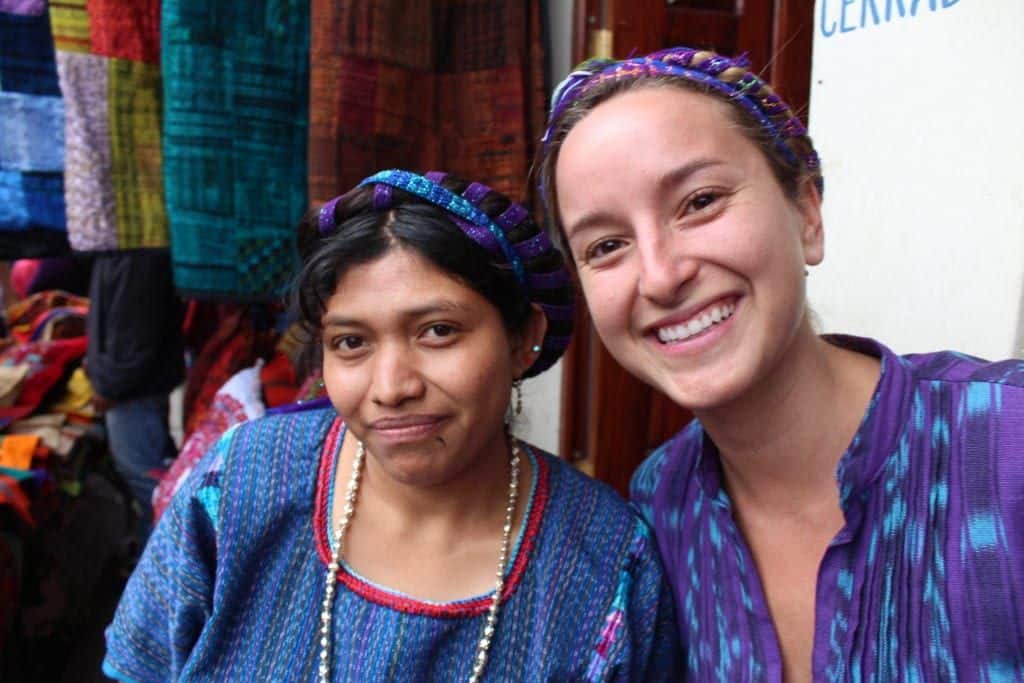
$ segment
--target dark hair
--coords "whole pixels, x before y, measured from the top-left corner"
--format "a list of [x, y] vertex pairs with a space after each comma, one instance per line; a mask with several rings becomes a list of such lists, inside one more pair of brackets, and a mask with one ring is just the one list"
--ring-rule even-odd
[[[395, 187], [388, 208], [379, 210], [374, 207], [374, 185], [363, 185], [347, 193], [334, 207], [333, 228], [320, 234], [318, 211], [310, 211], [299, 224], [297, 238], [302, 265], [293, 288], [292, 304], [297, 317], [310, 337], [318, 341], [327, 300], [335, 293], [339, 281], [350, 268], [376, 260], [395, 248], [411, 249], [443, 271], [481, 295], [499, 311], [507, 331], [512, 335], [522, 334], [529, 319], [533, 302], [561, 306], [571, 303], [573, 294], [570, 285], [534, 292], [527, 298], [512, 269], [466, 235], [443, 208]], [[563, 258], [555, 249], [522, 261], [527, 274], [547, 274], [564, 268]], [[501, 215], [512, 203], [507, 197], [491, 189], [476, 205], [491, 218]], [[514, 245], [536, 236], [540, 231], [533, 219], [528, 216], [507, 231], [508, 240]], [[549, 335], [564, 336], [571, 334], [572, 321], [548, 319]], [[462, 194], [470, 183], [448, 174], [439, 184], [456, 194]]]

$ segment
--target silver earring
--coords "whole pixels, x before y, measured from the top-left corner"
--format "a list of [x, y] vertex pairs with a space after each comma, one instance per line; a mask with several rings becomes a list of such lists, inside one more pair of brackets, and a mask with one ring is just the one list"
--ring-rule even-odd
[[514, 415], [518, 417], [522, 412], [522, 389], [521, 391], [522, 380], [518, 379], [512, 383], [512, 388], [514, 408]]
[[535, 354], [540, 353], [541, 349], [540, 345], [534, 344], [531, 350]]

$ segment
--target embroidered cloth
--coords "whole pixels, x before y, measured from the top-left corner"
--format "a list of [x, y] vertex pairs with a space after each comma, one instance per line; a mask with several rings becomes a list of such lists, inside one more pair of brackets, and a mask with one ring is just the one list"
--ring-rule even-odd
[[[312, 681], [316, 679], [319, 618], [328, 555], [326, 526], [329, 492], [344, 426], [331, 408], [261, 418], [233, 428], [198, 465], [163, 515], [125, 592], [107, 636], [108, 650], [103, 671], [125, 681], [202, 680], [265, 680]], [[484, 679], [492, 681], [679, 681], [677, 644], [671, 600], [648, 529], [611, 490], [555, 458], [527, 448], [537, 474], [509, 564], [504, 600]], [[450, 681], [467, 679], [491, 597], [486, 595], [449, 603], [426, 603], [376, 585], [346, 569], [340, 572], [332, 628], [332, 673], [334, 681]]]

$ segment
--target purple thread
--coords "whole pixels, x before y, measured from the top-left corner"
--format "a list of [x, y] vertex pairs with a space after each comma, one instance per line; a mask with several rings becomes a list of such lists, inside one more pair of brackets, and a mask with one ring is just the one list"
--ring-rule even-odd
[[384, 184], [378, 184], [374, 186], [373, 205], [375, 211], [383, 211], [390, 208], [393, 200], [393, 190], [391, 186]]
[[491, 188], [478, 182], [473, 182], [467, 187], [462, 196], [475, 205], [478, 205], [480, 201], [491, 192]]
[[341, 197], [341, 195], [330, 200], [321, 207], [318, 218], [318, 231], [321, 236], [325, 236], [335, 228], [335, 208]]
[[513, 247], [518, 255], [524, 259], [530, 259], [551, 250], [553, 247], [546, 233], [541, 232], [528, 240], [517, 243]]
[[513, 203], [501, 214], [494, 220], [503, 230], [507, 231], [517, 226], [528, 217], [529, 213], [524, 206], [518, 203]]
[[496, 256], [504, 256], [500, 245], [491, 231], [484, 227], [476, 225], [458, 217], [452, 216], [450, 217], [462, 231], [472, 240], [487, 250], [487, 251]]

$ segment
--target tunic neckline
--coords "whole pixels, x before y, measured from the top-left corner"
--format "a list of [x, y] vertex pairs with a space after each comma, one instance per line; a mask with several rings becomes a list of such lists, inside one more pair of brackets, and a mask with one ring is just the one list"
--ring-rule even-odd
[[[375, 604], [406, 613], [435, 617], [473, 617], [485, 613], [490, 606], [493, 591], [486, 594], [448, 602], [436, 602], [419, 599], [370, 581], [354, 571], [345, 563], [341, 561], [337, 575], [338, 581], [354, 593]], [[535, 476], [527, 501], [527, 507], [506, 574], [502, 602], [509, 601], [526, 570], [530, 555], [539, 533], [549, 494], [549, 467], [542, 457], [537, 457], [532, 448], [524, 443], [522, 447], [534, 466]], [[315, 547], [325, 571], [330, 561], [331, 551], [329, 528], [333, 481], [346, 429], [340, 415], [331, 424], [322, 447], [317, 472], [313, 526]]]

